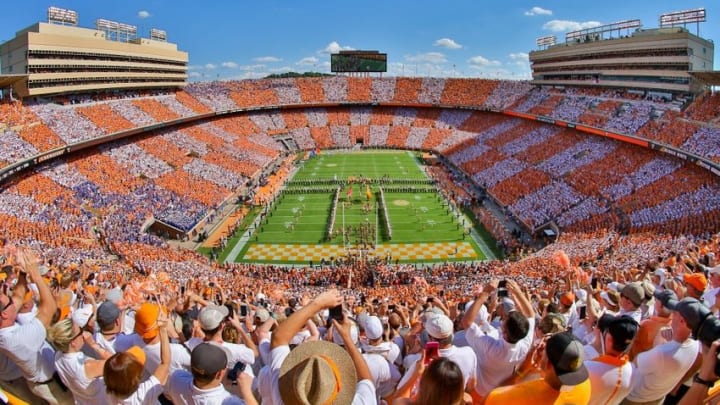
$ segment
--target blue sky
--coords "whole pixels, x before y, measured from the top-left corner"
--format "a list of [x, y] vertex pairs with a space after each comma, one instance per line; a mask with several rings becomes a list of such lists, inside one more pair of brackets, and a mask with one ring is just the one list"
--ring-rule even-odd
[[[80, 27], [93, 27], [96, 19], [103, 18], [139, 26], [141, 36], [147, 36], [151, 27], [167, 30], [168, 40], [176, 44], [190, 55], [190, 80], [238, 79], [262, 77], [270, 73], [315, 71], [330, 72], [329, 54], [340, 49], [374, 49], [388, 54], [388, 75], [529, 78], [527, 53], [536, 48], [535, 38], [555, 34], [561, 43], [567, 31], [631, 19], [640, 19], [645, 28], [656, 28], [661, 13], [703, 7], [707, 9], [708, 22], [700, 24], [700, 37], [720, 41], [720, 4], [715, 0], [696, 1], [610, 0], [590, 2], [512, 0], [508, 1], [450, 0], [445, 2], [422, 0], [370, 0], [351, 2], [316, 0], [203, 1], [181, 0], [125, 0], [121, 2], [90, 0], [31, 0], [6, 2], [3, 6], [5, 17], [0, 25], [0, 42], [11, 39], [18, 30], [45, 19], [49, 5], [78, 11]], [[695, 33], [695, 23], [687, 27]], [[714, 69], [720, 69], [717, 56]]]

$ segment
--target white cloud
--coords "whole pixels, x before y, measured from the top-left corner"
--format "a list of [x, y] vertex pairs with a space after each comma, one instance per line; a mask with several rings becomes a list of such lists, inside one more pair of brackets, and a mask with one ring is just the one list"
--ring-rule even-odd
[[144, 10], [142, 10], [138, 12], [137, 16], [142, 19], [144, 19], [150, 17], [151, 15], [148, 11]]
[[526, 16], [545, 15], [551, 15], [553, 14], [552, 10], [542, 8], [542, 7], [535, 6], [529, 10], [524, 12], [525, 17]]
[[217, 66], [215, 64], [209, 63], [205, 65], [204, 68], [208, 70], [212, 70], [216, 68]]
[[516, 53], [510, 53], [509, 55], [510, 59], [514, 60], [515, 61], [527, 61], [529, 57], [530, 56], [526, 53], [522, 52], [518, 52]]
[[283, 59], [277, 57], [271, 56], [266, 56], [262, 57], [259, 57], [253, 58], [253, 61], [260, 63], [270, 63], [281, 62]]
[[578, 22], [574, 21], [562, 20], [551, 20], [543, 25], [543, 29], [548, 30], [555, 32], [575, 31], [584, 29], [597, 27], [603, 24], [602, 23], [595, 21]]
[[468, 60], [468, 63], [473, 67], [480, 67], [499, 66], [502, 64], [500, 61], [494, 60], [490, 60], [482, 56], [478, 55], [473, 57]]
[[[530, 71], [529, 54], [522, 52], [517, 52], [515, 53], [510, 53], [508, 56], [510, 60], [507, 65], [511, 68], [518, 70], [525, 77]], [[517, 73], [516, 71], [512, 73]]]
[[405, 60], [409, 62], [420, 63], [443, 63], [448, 62], [444, 54], [439, 52], [429, 52], [421, 54], [413, 55], [405, 55]]
[[238, 67], [238, 64], [234, 62], [230, 61], [226, 61], [228, 62], [222, 62], [221, 65], [222, 67], [227, 68], [234, 69]]
[[302, 59], [299, 61], [295, 63], [298, 65], [305, 66], [314, 65], [318, 63], [319, 59], [315, 57], [306, 57]]
[[246, 65], [240, 66], [240, 70], [247, 71], [258, 71], [262, 70], [267, 66], [263, 64], [256, 64], [254, 65]]
[[435, 40], [434, 46], [437, 46], [449, 49], [459, 49], [463, 46], [459, 44], [452, 39], [448, 38], [443, 38], [436, 41]]
[[238, 75], [229, 76], [222, 79], [224, 81], [242, 80], [253, 79], [258, 79], [267, 76], [268, 72], [253, 72], [247, 71], [249, 72], [245, 72]]
[[188, 77], [194, 78], [195, 77], [200, 77], [203, 75], [199, 72], [195, 71], [192, 71], [188, 73]]
[[348, 46], [341, 46], [337, 41], [333, 41], [327, 45], [323, 50], [319, 51], [320, 54], [327, 54], [336, 53], [340, 51], [341, 50], [353, 50], [353, 48]]

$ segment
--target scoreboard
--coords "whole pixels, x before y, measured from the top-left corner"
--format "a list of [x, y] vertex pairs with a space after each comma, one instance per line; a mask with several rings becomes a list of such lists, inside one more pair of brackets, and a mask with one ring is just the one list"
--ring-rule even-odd
[[387, 54], [376, 51], [340, 51], [339, 53], [331, 54], [331, 72], [387, 72]]

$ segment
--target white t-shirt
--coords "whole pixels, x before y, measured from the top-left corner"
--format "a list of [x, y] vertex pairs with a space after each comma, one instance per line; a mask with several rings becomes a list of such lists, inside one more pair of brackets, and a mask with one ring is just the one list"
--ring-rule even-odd
[[701, 297], [702, 299], [703, 304], [707, 306], [708, 308], [712, 308], [715, 305], [716, 301], [716, 296], [719, 291], [720, 291], [720, 287], [714, 287], [716, 288], [711, 288], [706, 290]]
[[147, 380], [143, 381], [135, 392], [127, 398], [121, 400], [111, 395], [107, 396], [107, 404], [118, 405], [159, 405], [158, 397], [163, 391], [163, 387], [155, 376], [151, 376]]
[[136, 334], [127, 335], [123, 333], [119, 333], [110, 340], [108, 340], [104, 334], [98, 332], [94, 334], [94, 339], [100, 347], [112, 354], [126, 351], [133, 346], [143, 346], [143, 340]]
[[640, 324], [642, 320], [642, 311], [640, 307], [637, 309], [632, 311], [620, 310], [618, 313], [619, 316], [628, 316], [630, 317]]
[[11, 360], [15, 362], [22, 371], [24, 376], [28, 381], [35, 382], [45, 382], [51, 379], [55, 371], [55, 367], [54, 363], [55, 357], [54, 349], [46, 342], [46, 330], [44, 326], [37, 318], [33, 318], [30, 322], [22, 325], [17, 324], [4, 328], [0, 329], [0, 352], [8, 356]]
[[266, 338], [261, 340], [258, 344], [259, 359], [254, 365], [258, 370], [263, 366], [270, 364], [270, 338]]
[[[263, 397], [263, 405], [271, 404], [272, 405], [283, 405], [279, 390], [279, 375], [282, 364], [290, 352], [289, 346], [286, 345], [277, 347], [271, 351], [271, 357], [270, 372], [268, 375], [270, 379], [271, 393], [270, 397]], [[369, 380], [361, 380], [356, 385], [356, 389], [352, 405], [377, 405], [375, 385]]]
[[[170, 373], [179, 370], [190, 370], [191, 364], [190, 352], [187, 348], [180, 344], [170, 343], [171, 360], [170, 365]], [[161, 361], [160, 356], [160, 342], [152, 344], [146, 344], [143, 342], [138, 346], [142, 348], [146, 355], [145, 370], [150, 375], [154, 374]]]
[[5, 353], [0, 353], [0, 381], [10, 381], [23, 377], [22, 371], [16, 364], [13, 360], [8, 357]]
[[482, 332], [477, 324], [473, 323], [466, 331], [466, 339], [477, 357], [477, 377], [476, 390], [483, 397], [487, 396], [491, 390], [497, 387], [506, 379], [511, 376], [516, 366], [524, 360], [530, 349], [532, 343], [535, 324], [535, 318], [527, 318], [529, 325], [528, 332], [524, 338], [514, 344], [509, 343], [503, 339], [499, 339], [488, 336]]
[[637, 366], [635, 373], [637, 378], [627, 399], [636, 402], [645, 402], [657, 400], [664, 397], [671, 391], [693, 364], [699, 352], [699, 343], [692, 339], [688, 339], [681, 343], [673, 341], [655, 347], [648, 351], [638, 354], [635, 361]]
[[400, 348], [393, 342], [381, 342], [375, 346], [368, 344], [361, 344], [362, 352], [369, 353], [373, 353], [380, 354], [391, 363], [396, 363], [400, 354]]
[[91, 405], [105, 403], [107, 402], [104, 380], [100, 377], [92, 379], [88, 378], [85, 372], [85, 364], [88, 358], [83, 352], [69, 353], [65, 353], [58, 351], [55, 356], [55, 363], [58, 374], [62, 381], [71, 391], [75, 400], [75, 405]]
[[363, 356], [373, 377], [373, 382], [375, 385], [378, 398], [382, 398], [390, 394], [395, 390], [397, 383], [401, 379], [401, 374], [395, 365], [390, 363], [383, 355], [376, 353], [365, 353]]
[[598, 404], [609, 404], [607, 405], [619, 404], [628, 394], [632, 388], [633, 384], [633, 370], [632, 363], [626, 361], [621, 365], [604, 362], [599, 360], [587, 360], [584, 363], [590, 375], [591, 387], [591, 395], [589, 404], [593, 405]]
[[[459, 347], [451, 346], [447, 348], [438, 350], [440, 357], [448, 358], [456, 363], [461, 370], [464, 378], [464, 384], [467, 389], [468, 382], [472, 379], [476, 379], [477, 367], [477, 358], [474, 351], [471, 347]], [[409, 365], [409, 366], [400, 382], [399, 381], [398, 386], [404, 386], [411, 376], [412, 376], [417, 363], [416, 361]]]
[[[254, 372], [252, 367], [255, 362], [255, 357], [253, 351], [243, 344], [236, 344], [223, 341], [220, 345], [232, 356], [228, 360], [227, 368], [232, 369], [237, 362], [243, 362], [246, 366], [244, 372], [254, 378]], [[199, 344], [205, 341], [201, 338], [192, 338], [186, 342], [186, 345], [191, 352]]]
[[134, 333], [135, 317], [135, 311], [133, 310], [129, 310], [125, 312], [125, 313], [123, 321], [123, 328], [122, 332], [126, 334], [126, 335], [130, 335]]
[[168, 380], [165, 390], [165, 394], [170, 398], [174, 405], [245, 405], [245, 401], [227, 391], [222, 384], [210, 389], [201, 389], [193, 385], [193, 375], [183, 369], [172, 374]]
[[34, 304], [33, 303], [33, 307], [30, 311], [17, 314], [16, 322], [20, 324], [25, 324], [29, 322], [34, 318], [35, 318], [38, 312], [38, 307]]
[[253, 384], [252, 388], [253, 392], [257, 394], [257, 397], [262, 398], [262, 404], [265, 405], [269, 404], [273, 404], [272, 389], [272, 372], [269, 365], [264, 365], [259, 371], [256, 378], [253, 380]]

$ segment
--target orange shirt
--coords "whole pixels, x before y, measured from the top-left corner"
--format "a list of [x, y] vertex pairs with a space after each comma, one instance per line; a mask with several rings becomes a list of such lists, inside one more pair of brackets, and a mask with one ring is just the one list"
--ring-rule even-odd
[[644, 352], [651, 349], [658, 333], [664, 326], [670, 326], [671, 319], [657, 316], [652, 316], [641, 323], [636, 337], [630, 352], [630, 358], [633, 359], [640, 353]]
[[560, 390], [556, 390], [546, 383], [544, 379], [540, 379], [509, 386], [497, 388], [490, 392], [484, 404], [489, 405], [520, 404], [547, 405], [562, 405], [566, 404], [581, 405], [586, 404], [590, 401], [591, 389], [590, 380], [588, 379], [578, 385], [572, 386], [563, 386]]

